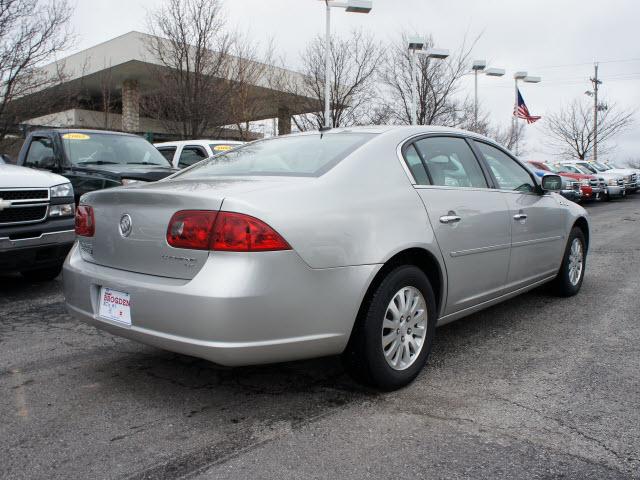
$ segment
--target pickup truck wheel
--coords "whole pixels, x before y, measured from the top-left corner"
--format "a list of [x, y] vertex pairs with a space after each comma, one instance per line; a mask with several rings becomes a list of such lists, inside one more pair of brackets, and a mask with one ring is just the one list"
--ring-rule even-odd
[[425, 365], [432, 346], [437, 316], [434, 292], [427, 277], [420, 269], [414, 266], [404, 265], [396, 268], [387, 275], [362, 307], [343, 358], [346, 368], [356, 381], [384, 390], [394, 390], [409, 384], [419, 373]]
[[55, 279], [60, 273], [62, 269], [62, 264], [51, 267], [43, 268], [39, 269], [24, 271], [20, 272], [22, 276], [29, 280], [36, 281], [49, 281]]
[[586, 244], [584, 235], [581, 229], [574, 227], [571, 232], [569, 237], [560, 269], [557, 276], [552, 285], [553, 292], [558, 296], [567, 297], [572, 296], [578, 293], [581, 287], [584, 277], [586, 265]]

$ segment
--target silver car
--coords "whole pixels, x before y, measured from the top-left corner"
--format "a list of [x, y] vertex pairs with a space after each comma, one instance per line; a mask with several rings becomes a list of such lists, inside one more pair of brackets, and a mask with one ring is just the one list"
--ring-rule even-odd
[[437, 327], [551, 281], [558, 295], [576, 295], [583, 281], [590, 226], [585, 209], [553, 192], [561, 187], [561, 178], [551, 174], [538, 179], [507, 151], [489, 139], [468, 132], [438, 127], [371, 127], [311, 132], [254, 142], [201, 162], [159, 182], [91, 192], [82, 197], [76, 220], [78, 239], [64, 266], [64, 288], [68, 310], [79, 319], [120, 336], [230, 366], [278, 362], [342, 353], [347, 369], [359, 380], [382, 389], [397, 389], [415, 378], [427, 361]]

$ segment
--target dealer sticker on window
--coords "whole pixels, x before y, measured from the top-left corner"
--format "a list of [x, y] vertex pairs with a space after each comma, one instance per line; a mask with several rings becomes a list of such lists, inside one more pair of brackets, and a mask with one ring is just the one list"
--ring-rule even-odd
[[130, 294], [110, 289], [111, 288], [101, 287], [100, 295], [99, 316], [110, 320], [122, 323], [127, 325], [131, 325], [130, 306]]

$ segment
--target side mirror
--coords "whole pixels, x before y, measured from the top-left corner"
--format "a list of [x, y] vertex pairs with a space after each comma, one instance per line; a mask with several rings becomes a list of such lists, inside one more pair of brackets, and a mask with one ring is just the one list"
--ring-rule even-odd
[[48, 156], [41, 158], [41, 159], [38, 163], [38, 168], [40, 168], [50, 170], [54, 170], [56, 167], [56, 162], [54, 156]]
[[553, 174], [549, 174], [543, 176], [541, 180], [541, 186], [543, 191], [560, 191], [562, 188], [562, 178], [558, 175]]

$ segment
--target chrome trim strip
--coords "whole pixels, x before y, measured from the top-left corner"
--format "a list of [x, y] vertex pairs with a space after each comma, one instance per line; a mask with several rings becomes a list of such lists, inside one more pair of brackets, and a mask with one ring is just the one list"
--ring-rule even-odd
[[498, 244], [500, 245], [495, 245], [476, 248], [465, 250], [456, 251], [450, 252], [450, 256], [456, 258], [454, 257], [459, 257], [478, 253], [482, 253], [491, 251], [495, 251], [510, 248], [511, 244]]
[[518, 242], [512, 243], [512, 247], [526, 246], [535, 244], [544, 243], [560, 240], [561, 240], [565, 237], [562, 236], [555, 236], [551, 237], [547, 237], [529, 240], [526, 240]]

